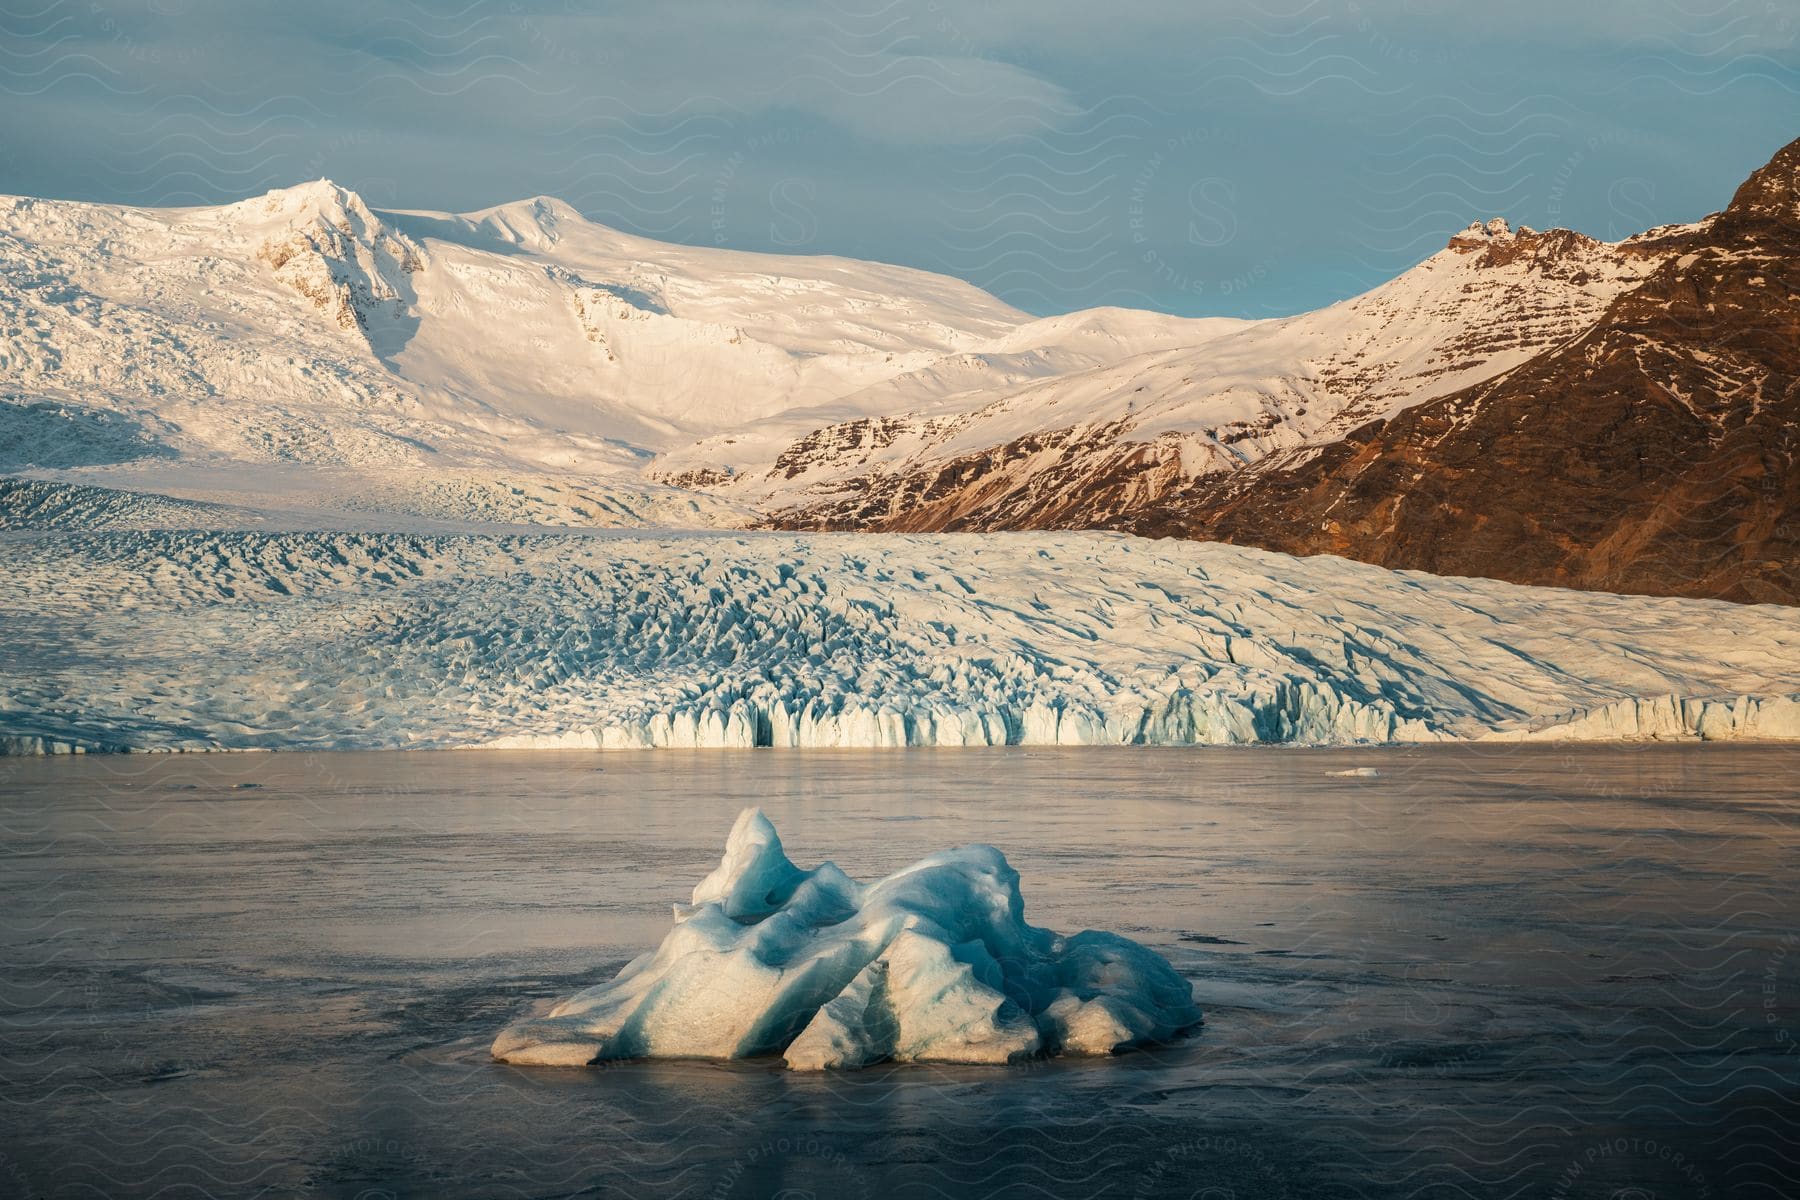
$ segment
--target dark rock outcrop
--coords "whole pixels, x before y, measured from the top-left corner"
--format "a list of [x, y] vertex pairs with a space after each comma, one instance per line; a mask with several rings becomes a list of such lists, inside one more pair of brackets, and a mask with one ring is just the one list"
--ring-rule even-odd
[[1590, 326], [1494, 378], [1373, 419], [1338, 438], [1271, 454], [1236, 469], [1184, 475], [1178, 445], [1098, 426], [1045, 430], [1003, 445], [868, 476], [829, 500], [776, 514], [771, 523], [790, 528], [933, 530], [1112, 528], [1148, 535], [1222, 540], [1299, 554], [1331, 553], [1395, 568], [1624, 592], [1800, 604], [1800, 140], [1744, 182], [1724, 211], [1694, 225], [1663, 227], [1610, 247], [1566, 230], [1533, 231], [1480, 222], [1452, 238], [1449, 249], [1495, 267], [1525, 260], [1542, 275], [1592, 270], [1598, 252], [1639, 259], [1650, 274], [1618, 296]]
[[1800, 603], [1800, 146], [1796, 141], [1743, 184], [1727, 209], [1693, 229], [1671, 233], [1683, 243], [1648, 279], [1619, 298], [1585, 335], [1499, 378], [1364, 427], [1307, 461], [1190, 489], [1124, 523], [1138, 532], [1219, 539], [1297, 553], [1332, 553], [1393, 567], [1635, 593], [1715, 597], [1752, 602]]

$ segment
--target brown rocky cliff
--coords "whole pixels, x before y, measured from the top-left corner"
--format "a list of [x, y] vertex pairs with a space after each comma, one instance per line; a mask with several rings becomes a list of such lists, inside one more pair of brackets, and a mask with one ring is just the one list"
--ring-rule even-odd
[[1395, 567], [1628, 592], [1800, 603], [1800, 145], [1797, 140], [1742, 185], [1728, 208], [1696, 230], [1676, 231], [1687, 243], [1644, 282], [1619, 298], [1588, 333], [1506, 375], [1364, 428], [1300, 466], [1264, 471], [1214, 487], [1199, 485], [1123, 523], [1137, 532], [1215, 538], [1297, 553], [1333, 553]]
[[[1545, 348], [1510, 372], [1388, 416], [1352, 402], [1338, 418], [1346, 437], [1195, 476], [1182, 471], [1178, 440], [1131, 441], [1123, 424], [1046, 428], [1012, 442], [853, 478], [834, 495], [775, 514], [770, 523], [791, 528], [933, 530], [1099, 528], [1230, 541], [1293, 553], [1334, 553], [1391, 567], [1595, 589], [1800, 604], [1800, 141], [1743, 182], [1725, 211], [1695, 225], [1662, 227], [1610, 247], [1568, 230], [1514, 230], [1500, 220], [1473, 224], [1449, 241], [1476, 269], [1524, 266], [1526, 277], [1577, 283], [1635, 262], [1642, 280], [1573, 330], [1533, 308], [1530, 295], [1467, 333], [1471, 359], [1511, 346]], [[828, 458], [883, 431], [850, 427], [822, 432], [796, 450]], [[1320, 386], [1353, 390], [1359, 381], [1325, 371]]]

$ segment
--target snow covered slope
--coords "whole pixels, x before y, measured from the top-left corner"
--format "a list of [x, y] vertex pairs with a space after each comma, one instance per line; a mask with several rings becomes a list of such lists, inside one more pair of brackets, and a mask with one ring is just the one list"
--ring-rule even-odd
[[[1667, 256], [1673, 243], [1655, 236], [1608, 245], [1569, 231], [1513, 230], [1498, 219], [1458, 234], [1445, 249], [1389, 283], [1325, 309], [1285, 319], [1197, 323], [1185, 344], [1007, 388], [989, 386], [898, 417], [858, 420], [819, 429], [785, 447], [767, 466], [740, 461], [720, 490], [775, 513], [777, 521], [797, 527], [887, 528], [904, 530], [1105, 526], [1191, 481], [1336, 442], [1355, 428], [1506, 372], [1578, 335]], [[653, 468], [664, 479], [709, 480], [701, 464], [755, 442], [731, 433], [667, 455]]]
[[[374, 212], [353, 192], [321, 180], [223, 207], [161, 210], [0, 197], [0, 471], [217, 500], [215, 482], [276, 464], [287, 468], [230, 500], [281, 508], [283, 491], [327, 470], [349, 491], [386, 495], [403, 515], [432, 514], [471, 471], [503, 488], [583, 492], [596, 509], [616, 487], [624, 509], [667, 489], [638, 477], [650, 455], [733, 425], [835, 400], [915, 370], [925, 370], [1029, 323], [1028, 318], [966, 283], [914, 270], [833, 258], [763, 255], [658, 244], [590, 223], [559, 202], [539, 198], [468, 215]], [[742, 507], [690, 496], [679, 523], [742, 524]], [[448, 517], [487, 520], [494, 506], [479, 499]], [[1036, 371], [1062, 363], [1054, 349], [1032, 360]], [[652, 504], [665, 517], [682, 505]]]
[[[540, 197], [469, 214], [375, 211], [347, 189], [319, 180], [222, 207], [162, 210], [0, 197], [0, 471], [247, 507], [324, 509], [321, 491], [376, 499], [400, 517], [565, 524], [742, 525], [769, 511], [803, 524], [912, 527], [1100, 524], [1177, 482], [1336, 439], [1357, 425], [1505, 371], [1577, 333], [1658, 259], [1654, 239], [1608, 246], [1574, 234], [1477, 226], [1400, 279], [1331, 308], [1280, 321], [1199, 320], [1105, 308], [1034, 320], [967, 283], [915, 270], [830, 257], [766, 255], [656, 243], [593, 224], [560, 202]], [[716, 499], [670, 497], [669, 487], [710, 491]], [[564, 496], [514, 505], [508, 495]]]
[[0, 742], [14, 750], [532, 746], [573, 748], [1404, 741], [1537, 734], [1560, 725], [1574, 736], [1800, 737], [1800, 627], [1792, 608], [1613, 596], [1394, 572], [1333, 558], [1299, 559], [1231, 546], [1100, 534], [647, 536], [578, 532], [505, 535], [134, 531], [0, 531]]
[[88, 405], [137, 417], [175, 448], [241, 459], [368, 465], [427, 462], [432, 452], [465, 461], [522, 463], [537, 467], [634, 462], [650, 449], [801, 404], [824, 402], [1010, 330], [1026, 318], [967, 284], [922, 272], [833, 258], [760, 255], [658, 244], [589, 223], [560, 202], [540, 198], [469, 215], [373, 212], [352, 192], [321, 180], [219, 208], [156, 210], [16, 198], [0, 198], [0, 316], [10, 332], [0, 362], [7, 388], [25, 396]]

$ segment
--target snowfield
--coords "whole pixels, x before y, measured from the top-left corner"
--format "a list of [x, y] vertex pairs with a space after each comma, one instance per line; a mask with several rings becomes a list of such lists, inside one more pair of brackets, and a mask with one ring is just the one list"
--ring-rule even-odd
[[[0, 436], [16, 426], [30, 438], [0, 458], [0, 469], [101, 465], [156, 454], [207, 464], [286, 462], [351, 469], [478, 467], [494, 472], [567, 472], [588, 479], [635, 475], [652, 452], [795, 407], [825, 404], [1009, 335], [1030, 318], [968, 283], [927, 272], [833, 257], [769, 255], [659, 243], [591, 223], [559, 201], [540, 197], [473, 213], [375, 212], [355, 193], [321, 179], [221, 207], [154, 209], [0, 196], [0, 378], [28, 403], [0, 413]], [[89, 428], [79, 453], [55, 432], [61, 409]], [[1188, 322], [1145, 316], [1152, 325], [1185, 328]]]
[[1066, 457], [1100, 477], [1122, 456], [1154, 455], [1174, 482], [1313, 451], [1367, 422], [1508, 370], [1577, 334], [1660, 261], [1653, 246], [1511, 230], [1502, 221], [1471, 229], [1397, 279], [1331, 307], [1278, 320], [1193, 319], [1108, 307], [1035, 319], [963, 280], [879, 263], [665, 244], [594, 224], [563, 203], [542, 196], [468, 214], [372, 210], [355, 192], [321, 179], [218, 207], [154, 209], [0, 195], [0, 472], [250, 507], [328, 506], [322, 491], [349, 493], [352, 506], [430, 519], [601, 527], [744, 526], [760, 515], [829, 509], [854, 501], [869, 485], [1050, 434], [1066, 453], [1008, 454], [993, 483], [1056, 490], [1048, 472]]
[[544, 1017], [521, 1022], [500, 1033], [491, 1050], [496, 1059], [526, 1065], [575, 1066], [632, 1057], [740, 1058], [779, 1053], [792, 1070], [855, 1069], [882, 1061], [1010, 1064], [1044, 1053], [1099, 1056], [1142, 1043], [1166, 1040], [1201, 1021], [1189, 985], [1161, 955], [1119, 935], [1089, 930], [1066, 938], [1026, 924], [1018, 874], [993, 846], [973, 845], [938, 853], [865, 888], [830, 862], [804, 872], [787, 858], [773, 826], [757, 808], [739, 815], [719, 867], [696, 887], [660, 948], [629, 963], [615, 979], [572, 996]]
[[959, 746], [1001, 744], [1377, 743], [1496, 737], [1800, 737], [1800, 620], [1792, 608], [1594, 594], [1395, 572], [1333, 558], [1299, 559], [1230, 546], [1093, 534], [941, 535], [646, 534], [543, 530], [519, 534], [19, 529], [0, 533], [0, 746], [13, 752], [438, 747], [650, 748]]

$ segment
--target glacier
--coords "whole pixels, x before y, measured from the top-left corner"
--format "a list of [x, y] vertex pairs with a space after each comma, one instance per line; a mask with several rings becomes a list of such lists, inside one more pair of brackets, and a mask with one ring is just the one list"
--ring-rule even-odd
[[505, 1028], [491, 1047], [494, 1058], [520, 1065], [571, 1066], [636, 1057], [742, 1058], [780, 1053], [790, 1070], [855, 1069], [883, 1061], [1012, 1064], [1041, 1054], [1098, 1055], [1173, 1037], [1202, 1019], [1188, 984], [1158, 953], [1119, 935], [1089, 930], [1066, 938], [1026, 924], [1019, 876], [993, 846], [973, 845], [934, 854], [865, 888], [829, 862], [807, 872], [791, 863], [771, 822], [753, 807], [736, 820], [720, 865], [694, 888], [690, 905], [674, 907], [674, 927], [658, 948], [631, 961], [613, 980], [578, 993], [541, 1016]]
[[1800, 736], [1800, 614], [1789, 607], [1599, 594], [1398, 572], [1330, 557], [1298, 558], [1225, 545], [1091, 533], [928, 536], [564, 530], [504, 533], [108, 529], [0, 529], [0, 753], [433, 748], [649, 749], [1144, 744], [1383, 743], [1492, 738], [1792, 738]]

